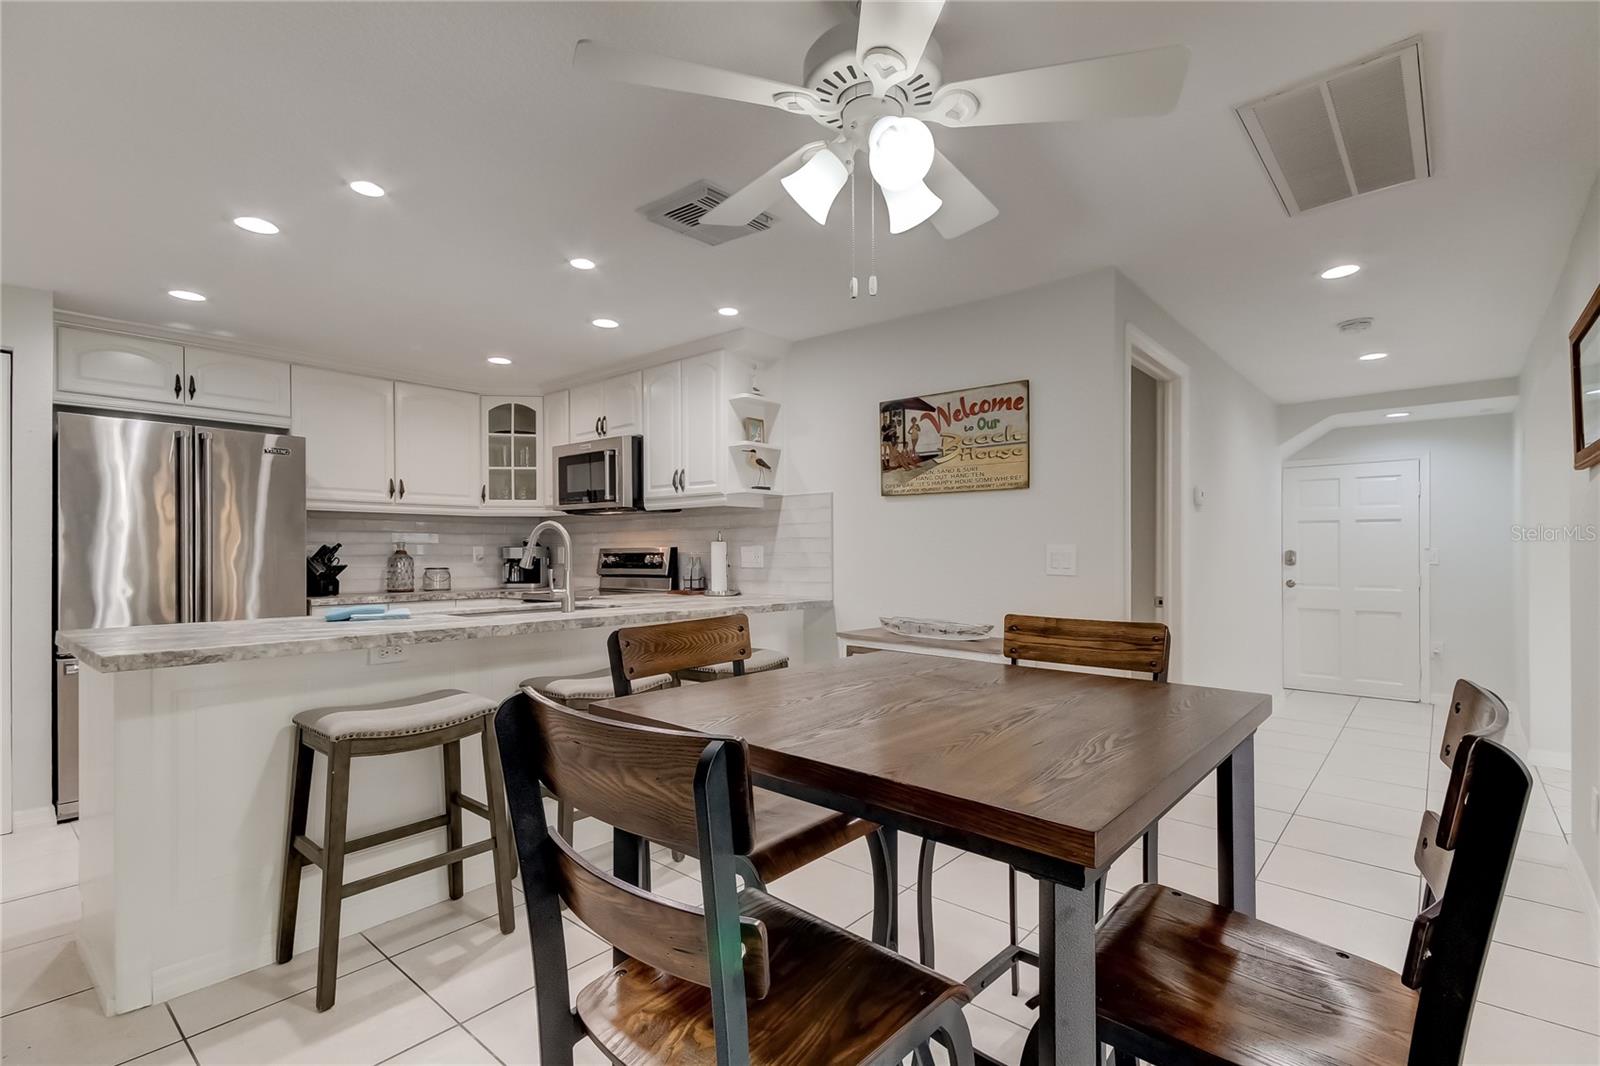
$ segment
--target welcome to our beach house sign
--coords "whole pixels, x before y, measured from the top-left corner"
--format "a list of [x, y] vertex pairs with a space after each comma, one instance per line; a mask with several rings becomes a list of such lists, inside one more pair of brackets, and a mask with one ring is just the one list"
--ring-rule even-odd
[[1019, 489], [1029, 486], [1029, 383], [1025, 380], [882, 402], [880, 406], [880, 453], [881, 495], [889, 496]]

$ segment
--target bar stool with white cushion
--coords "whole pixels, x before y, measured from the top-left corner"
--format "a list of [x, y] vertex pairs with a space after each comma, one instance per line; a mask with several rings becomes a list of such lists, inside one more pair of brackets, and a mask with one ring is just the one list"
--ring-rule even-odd
[[[789, 664], [789, 658], [787, 654], [771, 649], [753, 648], [749, 659], [744, 662], [743, 671], [745, 675], [786, 668]], [[718, 663], [709, 666], [678, 671], [677, 675], [680, 680], [699, 682], [710, 682], [735, 677], [733, 663]], [[639, 691], [635, 684], [635, 691]]]
[[[464, 896], [463, 860], [479, 854], [493, 852], [501, 933], [515, 929], [511, 882], [516, 870], [514, 843], [504, 802], [504, 782], [494, 730], [495, 702], [460, 690], [441, 690], [419, 695], [354, 706], [339, 706], [303, 711], [296, 715], [291, 800], [288, 822], [276, 958], [281, 965], [292, 957], [302, 872], [308, 863], [322, 870], [316, 1009], [327, 1010], [334, 1002], [342, 899], [447, 865], [449, 898]], [[445, 809], [441, 814], [353, 839], [347, 839], [351, 759], [430, 748], [443, 748]], [[348, 882], [343, 879], [346, 854], [443, 828], [448, 838], [444, 852]], [[475, 734], [480, 738], [487, 795], [482, 802], [461, 793], [460, 741]], [[322, 843], [314, 845], [306, 835], [313, 764], [316, 752], [327, 756], [325, 820]], [[462, 811], [487, 819], [491, 828], [488, 839], [463, 845]]]

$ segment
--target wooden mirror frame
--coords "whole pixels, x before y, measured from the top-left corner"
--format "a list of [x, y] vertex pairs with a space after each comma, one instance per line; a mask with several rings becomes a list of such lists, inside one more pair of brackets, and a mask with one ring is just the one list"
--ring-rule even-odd
[[1580, 364], [1580, 349], [1583, 341], [1600, 319], [1600, 287], [1598, 287], [1579, 317], [1569, 335], [1570, 346], [1574, 444], [1574, 468], [1579, 470], [1600, 464], [1600, 437], [1585, 447], [1585, 430], [1583, 412], [1583, 387]]

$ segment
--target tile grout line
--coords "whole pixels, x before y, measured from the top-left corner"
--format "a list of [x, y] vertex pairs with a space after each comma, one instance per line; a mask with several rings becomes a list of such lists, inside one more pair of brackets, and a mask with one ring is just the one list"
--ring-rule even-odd
[[[198, 1030], [191, 1034], [184, 1032], [183, 1026], [173, 1017], [186, 1041], [209, 1033], [244, 1018], [281, 1004], [315, 989], [314, 985], [301, 989], [291, 994], [253, 1008], [236, 1016]], [[356, 968], [338, 976], [349, 977], [390, 960], [385, 957], [366, 965]]]
[[[1293, 822], [1317, 778], [1321, 774], [1344, 732], [1346, 728], [1350, 717], [1354, 712], [1360, 701], [1360, 697], [1356, 697], [1340, 725], [1339, 731], [1334, 738], [1317, 769], [1313, 772], [1311, 778], [1296, 804], [1295, 811], [1289, 813], [1289, 818], [1286, 822], [1283, 830], [1273, 842], [1266, 855], [1261, 859], [1254, 878], [1258, 884], [1261, 880], [1261, 871], [1264, 871], [1279, 843], [1283, 834]], [[1288, 699], [1287, 693], [1285, 699], [1286, 703]], [[1254, 791], [1252, 785], [1252, 797]]]
[[194, 1066], [199, 1066], [198, 1057], [188, 1040], [177, 1020], [169, 999], [162, 1004], [166, 1009], [174, 1025], [175, 1030], [179, 1033], [180, 1038], [186, 1049]]

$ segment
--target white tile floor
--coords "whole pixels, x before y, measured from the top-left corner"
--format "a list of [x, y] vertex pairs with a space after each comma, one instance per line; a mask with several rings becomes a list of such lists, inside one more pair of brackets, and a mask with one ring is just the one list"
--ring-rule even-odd
[[[10, 1064], [372, 1063], [473, 1064], [537, 1062], [531, 971], [522, 909], [516, 934], [500, 936], [487, 888], [349, 937], [341, 945], [339, 1003], [325, 1015], [313, 1010], [313, 953], [129, 1015], [108, 1019], [101, 1014], [75, 947], [77, 838], [70, 826], [0, 837], [0, 911], [3, 1060]], [[1257, 758], [1257, 847], [1259, 916], [1392, 967], [1400, 967], [1420, 884], [1410, 856], [1421, 810], [1442, 794], [1446, 773], [1436, 759], [1437, 723], [1430, 707], [1293, 692], [1259, 734]], [[1469, 1050], [1472, 1063], [1600, 1064], [1600, 950], [1582, 889], [1566, 866], [1570, 775], [1542, 767], [1484, 977]], [[989, 860], [941, 849], [936, 880], [938, 965], [952, 975], [969, 972], [1005, 942], [1005, 870]], [[870, 863], [861, 842], [777, 883], [775, 893], [864, 935], [870, 927]], [[1163, 821], [1162, 881], [1208, 897], [1215, 894], [1214, 784], [1208, 781]], [[979, 996], [968, 1012], [977, 1045], [1007, 1062], [1017, 1062], [1031, 1014], [1002, 980]], [[605, 945], [571, 921], [565, 930], [574, 991], [607, 965]], [[694, 864], [662, 862], [656, 868], [657, 889], [698, 902]], [[1115, 865], [1107, 885], [1112, 899], [1138, 880], [1137, 851]], [[604, 860], [609, 834], [593, 822], [582, 822], [578, 844]], [[914, 892], [902, 893], [901, 944], [916, 945]], [[902, 887], [913, 884], [917, 840], [902, 836]], [[1024, 878], [1019, 901], [1031, 936], [1036, 895]], [[1038, 988], [1035, 974], [1023, 967], [1024, 995]], [[584, 1047], [579, 1063], [603, 1062], [595, 1049]]]

